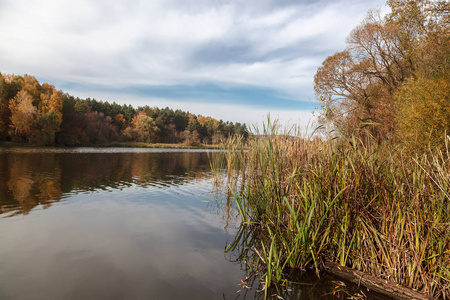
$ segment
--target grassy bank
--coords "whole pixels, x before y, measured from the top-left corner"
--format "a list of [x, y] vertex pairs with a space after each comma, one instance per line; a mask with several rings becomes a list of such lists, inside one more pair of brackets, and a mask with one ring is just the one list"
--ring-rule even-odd
[[450, 167], [449, 152], [431, 150], [421, 155], [407, 155], [400, 148], [387, 144], [380, 145], [369, 138], [340, 138], [326, 141], [303, 139], [294, 132], [280, 133], [275, 125], [269, 125], [262, 136], [252, 139], [245, 147], [240, 139], [230, 140], [225, 154], [227, 175], [231, 188], [234, 192], [243, 223], [241, 231], [231, 249], [245, 249], [246, 264], [255, 270], [262, 266], [266, 285], [285, 279], [284, 273], [291, 268], [315, 270], [318, 274], [326, 260], [359, 270], [413, 289], [430, 296], [445, 299], [450, 298]]
[[171, 143], [173, 144], [165, 143], [154, 143], [132, 142], [125, 142], [123, 143], [118, 143], [96, 144], [83, 144], [82, 147], [117, 147], [140, 148], [159, 148], [182, 149], [221, 149], [220, 145], [212, 145], [202, 144], [195, 146], [188, 145], [181, 143]]
[[[97, 144], [93, 144], [87, 143], [75, 146], [58, 145], [58, 144], [50, 146], [53, 147], [94, 147], [98, 148], [107, 147], [114, 147], [137, 148], [159, 148], [182, 149], [221, 149], [224, 147], [220, 145], [213, 145], [201, 144], [197, 146], [191, 146], [181, 143], [175, 143], [171, 144], [165, 143], [150, 143], [128, 142], [121, 142], [123, 143], [116, 142], [113, 143]], [[36, 147], [36, 145], [26, 143], [8, 142], [0, 142], [0, 146], [7, 147]]]

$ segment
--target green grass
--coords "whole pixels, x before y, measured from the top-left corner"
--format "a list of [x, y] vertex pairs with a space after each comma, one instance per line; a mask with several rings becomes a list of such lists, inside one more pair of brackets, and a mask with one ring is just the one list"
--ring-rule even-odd
[[[433, 151], [413, 156], [405, 154], [401, 147], [388, 144], [380, 144], [368, 137], [354, 137], [325, 140], [301, 138], [296, 129], [281, 133], [276, 125], [269, 122], [262, 135], [256, 136], [245, 145], [242, 139], [236, 138], [225, 145], [226, 175], [234, 194], [245, 232], [253, 237], [245, 236], [246, 248], [245, 257], [256, 270], [262, 271], [258, 266], [264, 266], [263, 272], [266, 285], [284, 280], [283, 272], [290, 268], [303, 270], [311, 269], [320, 274], [323, 260], [329, 260], [417, 290], [430, 296], [447, 299], [450, 295], [450, 164], [448, 151]], [[236, 242], [229, 249], [237, 249], [243, 237], [238, 235]]]

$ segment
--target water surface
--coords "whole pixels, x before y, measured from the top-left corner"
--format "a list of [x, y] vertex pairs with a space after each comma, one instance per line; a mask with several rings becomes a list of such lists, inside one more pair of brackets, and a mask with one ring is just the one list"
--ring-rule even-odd
[[[233, 240], [239, 225], [238, 215], [230, 199], [214, 190], [207, 152], [199, 150], [105, 148], [0, 148], [0, 299], [264, 299], [264, 294], [257, 291], [261, 286], [256, 279], [254, 284], [241, 282], [248, 274], [244, 262], [235, 261], [235, 253], [224, 253], [225, 247]], [[325, 277], [320, 280], [310, 275], [302, 275], [297, 278], [303, 285], [293, 285], [282, 291], [271, 291], [272, 297], [282, 296], [286, 299], [346, 299], [345, 292], [334, 293], [336, 287], [330, 282], [336, 278]]]

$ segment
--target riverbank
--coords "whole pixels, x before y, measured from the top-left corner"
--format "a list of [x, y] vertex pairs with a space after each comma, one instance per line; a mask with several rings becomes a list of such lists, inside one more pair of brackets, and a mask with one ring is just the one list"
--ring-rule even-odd
[[[197, 146], [190, 146], [183, 144], [177, 144], [155, 143], [149, 143], [127, 142], [122, 143], [115, 143], [95, 144], [91, 144], [87, 143], [75, 146], [58, 145], [58, 144], [50, 146], [53, 147], [91, 147], [98, 148], [113, 147], [136, 148], [154, 148], [183, 149], [221, 149], [224, 147], [220, 145], [215, 145], [201, 144]], [[7, 142], [0, 142], [0, 147], [36, 147], [36, 145], [32, 145], [27, 143]]]
[[269, 128], [265, 137], [251, 140], [247, 151], [235, 151], [245, 148], [241, 140], [230, 141], [226, 148], [231, 150], [225, 154], [228, 182], [233, 189], [244, 229], [248, 234], [241, 236], [232, 245], [247, 243], [245, 259], [249, 261], [255, 271], [263, 269], [265, 285], [288, 280], [283, 273], [288, 269], [313, 270], [319, 275], [324, 269], [326, 260], [417, 291], [429, 297], [447, 299], [450, 295], [450, 168], [449, 151], [430, 150], [422, 154], [406, 154], [399, 145], [379, 143], [368, 137], [339, 138], [326, 141], [306, 139], [290, 134], [280, 134], [276, 128]]

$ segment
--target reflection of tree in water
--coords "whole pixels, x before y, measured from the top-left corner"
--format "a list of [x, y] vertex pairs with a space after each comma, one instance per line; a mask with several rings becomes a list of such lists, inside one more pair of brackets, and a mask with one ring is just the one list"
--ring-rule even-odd
[[41, 205], [45, 208], [49, 207], [53, 201], [59, 201], [64, 194], [91, 191], [102, 189], [120, 189], [128, 186], [135, 185], [142, 187], [155, 186], [159, 188], [168, 187], [209, 176], [209, 161], [206, 153], [190, 152], [160, 153], [43, 153], [25, 154], [11, 152], [0, 154], [0, 214], [13, 211], [13, 215], [22, 213], [27, 214], [36, 206]]
[[176, 184], [180, 184], [187, 180], [190, 180], [201, 177], [209, 170], [209, 162], [206, 155], [199, 155], [202, 153], [188, 152], [183, 152], [179, 153], [155, 153], [142, 155], [142, 153], [134, 154], [131, 160], [131, 174], [133, 178], [133, 183], [144, 186], [154, 183]]
[[[32, 208], [40, 204], [45, 208], [49, 207], [52, 201], [60, 199], [61, 195], [60, 183], [61, 177], [61, 171], [60, 167], [51, 156], [36, 156], [33, 166], [30, 166], [29, 161], [26, 156], [22, 158], [16, 157], [11, 157], [5, 161], [9, 171], [9, 177], [7, 181], [7, 187], [12, 195], [13, 200], [19, 204], [20, 210], [16, 213], [28, 214]], [[7, 201], [9, 205], [2, 205], [2, 212], [11, 210], [16, 210], [17, 208], [12, 201]], [[8, 199], [2, 196], [2, 199]]]

